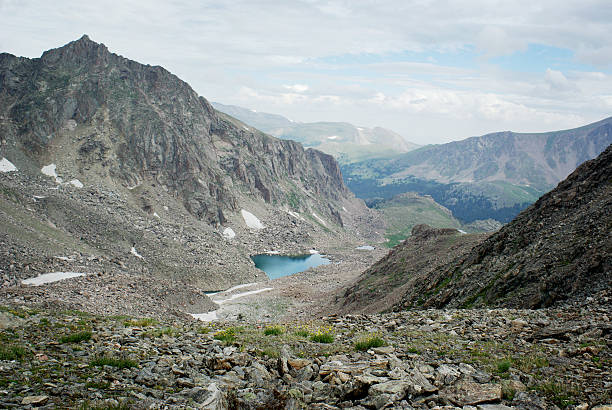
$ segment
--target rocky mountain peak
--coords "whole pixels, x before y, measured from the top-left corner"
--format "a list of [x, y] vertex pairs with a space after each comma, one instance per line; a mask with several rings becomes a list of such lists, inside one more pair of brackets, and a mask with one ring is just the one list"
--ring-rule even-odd
[[44, 52], [40, 59], [45, 64], [51, 64], [71, 62], [76, 65], [81, 65], [85, 64], [90, 65], [103, 62], [108, 62], [108, 58], [111, 54], [107, 47], [103, 44], [92, 41], [86, 33], [82, 37], [61, 47]]

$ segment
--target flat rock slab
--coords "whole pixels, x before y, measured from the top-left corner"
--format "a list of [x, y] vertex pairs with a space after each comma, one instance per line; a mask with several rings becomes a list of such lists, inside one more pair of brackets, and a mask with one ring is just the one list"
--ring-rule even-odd
[[24, 405], [40, 406], [46, 404], [49, 398], [49, 397], [45, 395], [41, 395], [37, 396], [27, 396], [23, 398], [21, 404]]
[[458, 383], [454, 386], [440, 393], [447, 397], [450, 401], [459, 406], [474, 405], [485, 403], [492, 403], [501, 401], [502, 397], [502, 390], [501, 385], [491, 383], [481, 384], [467, 381], [463, 381]]

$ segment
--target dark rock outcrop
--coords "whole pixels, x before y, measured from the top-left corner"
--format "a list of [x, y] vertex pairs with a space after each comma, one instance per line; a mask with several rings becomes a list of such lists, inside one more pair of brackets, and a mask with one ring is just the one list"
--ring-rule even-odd
[[150, 179], [179, 196], [190, 213], [214, 225], [225, 223], [224, 213], [239, 211], [240, 192], [269, 203], [286, 204], [292, 187], [303, 210], [314, 208], [334, 221], [338, 218], [326, 204], [353, 197], [344, 185], [338, 165], [332, 157], [311, 149], [306, 150], [298, 143], [272, 138], [217, 112], [187, 84], [161, 67], [143, 65], [112, 53], [102, 44], [98, 44], [84, 37], [63, 47], [45, 52], [41, 58], [31, 60], [6, 54], [0, 55], [0, 131], [3, 140], [2, 153], [21, 168], [38, 169], [47, 162], [69, 158], [75, 160], [63, 164], [63, 168], [84, 179], [133, 186]]
[[466, 307], [487, 305], [528, 308], [546, 307], [572, 299], [583, 298], [610, 287], [612, 283], [612, 179], [612, 146], [609, 146], [601, 155], [577, 168], [569, 177], [523, 212], [517, 218], [469, 252], [423, 279], [421, 285], [422, 295], [411, 293], [406, 296], [398, 307], [422, 306], [427, 307]]

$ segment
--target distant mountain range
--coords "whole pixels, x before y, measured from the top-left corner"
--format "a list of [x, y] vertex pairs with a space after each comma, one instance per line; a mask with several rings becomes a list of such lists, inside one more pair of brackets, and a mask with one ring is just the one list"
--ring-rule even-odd
[[439, 203], [450, 209], [463, 222], [491, 218], [507, 223], [520, 211], [558, 183], [583, 162], [596, 156], [612, 143], [612, 117], [577, 129], [532, 134], [508, 132], [500, 132], [450, 143], [423, 147], [391, 158], [380, 158], [342, 165], [342, 171], [346, 183], [356, 195], [367, 200], [378, 198], [388, 199], [398, 194], [411, 191], [430, 195]]
[[249, 125], [279, 138], [293, 140], [301, 143], [307, 147], [313, 147], [332, 155], [342, 164], [355, 162], [373, 158], [385, 158], [410, 151], [419, 147], [419, 145], [408, 142], [400, 135], [392, 131], [379, 127], [372, 128], [358, 127], [349, 123], [341, 122], [325, 122], [303, 123], [295, 122], [279, 115], [259, 112], [242, 107], [212, 102], [213, 108], [232, 116]]

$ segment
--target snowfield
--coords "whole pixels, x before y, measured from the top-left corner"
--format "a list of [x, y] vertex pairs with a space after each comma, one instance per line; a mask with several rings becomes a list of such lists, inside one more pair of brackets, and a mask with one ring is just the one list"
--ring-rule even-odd
[[13, 172], [18, 171], [18, 170], [14, 164], [12, 163], [7, 159], [3, 157], [0, 161], [0, 172]]
[[63, 182], [63, 181], [58, 175], [56, 171], [56, 164], [53, 163], [42, 167], [41, 170], [42, 173], [47, 176], [52, 177], [56, 180], [54, 181], [59, 184]]
[[83, 276], [87, 275], [85, 273], [71, 272], [51, 272], [53, 273], [42, 274], [34, 278], [27, 279], [20, 282], [25, 285], [38, 286], [49, 283], [51, 283], [66, 279]]
[[247, 226], [251, 229], [255, 229], [257, 230], [262, 229], [265, 227], [257, 217], [251, 213], [243, 209], [242, 208], [241, 213], [241, 214]]
[[236, 235], [235, 231], [232, 228], [228, 227], [223, 230], [223, 237], [227, 239], [233, 239]]

